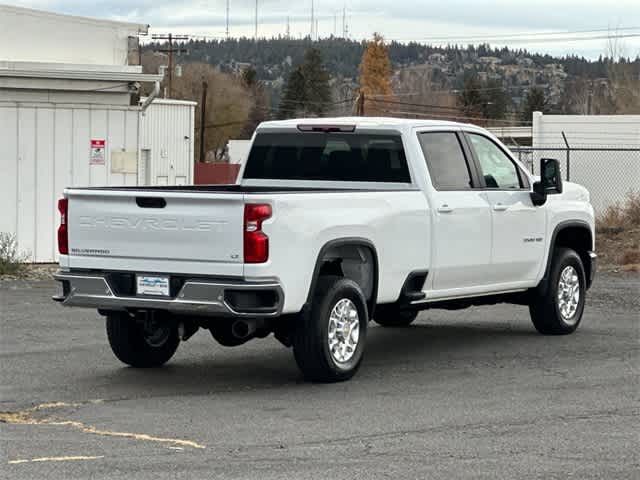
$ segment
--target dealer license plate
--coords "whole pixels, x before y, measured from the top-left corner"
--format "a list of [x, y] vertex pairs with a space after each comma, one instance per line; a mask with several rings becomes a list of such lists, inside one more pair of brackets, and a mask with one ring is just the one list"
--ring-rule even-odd
[[147, 276], [137, 275], [137, 292], [139, 295], [170, 296], [169, 283], [169, 277], [163, 276]]

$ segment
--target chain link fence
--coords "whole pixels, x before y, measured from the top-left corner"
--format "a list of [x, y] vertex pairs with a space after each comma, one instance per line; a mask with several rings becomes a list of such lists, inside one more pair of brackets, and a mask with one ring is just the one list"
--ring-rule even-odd
[[640, 147], [623, 147], [593, 146], [583, 147], [561, 146], [535, 147], [513, 146], [509, 149], [536, 176], [538, 172], [541, 158], [554, 158], [560, 161], [565, 180], [580, 184], [589, 190], [591, 197], [591, 201], [597, 213], [602, 212], [608, 207], [624, 201], [630, 192], [640, 192]]

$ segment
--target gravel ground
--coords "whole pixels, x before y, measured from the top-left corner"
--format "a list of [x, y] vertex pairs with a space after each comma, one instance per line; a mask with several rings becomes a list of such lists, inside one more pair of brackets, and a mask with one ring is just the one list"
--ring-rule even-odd
[[271, 338], [233, 349], [221, 348], [203, 331], [182, 346], [170, 364], [158, 370], [136, 370], [120, 365], [108, 349], [103, 320], [93, 311], [60, 308], [48, 299], [55, 290], [53, 281], [2, 281], [0, 290], [0, 477], [15, 479], [128, 478], [132, 479], [209, 478], [277, 479], [380, 478], [636, 478], [640, 469], [639, 406], [640, 350], [639, 346], [640, 276], [600, 274], [590, 294], [583, 323], [576, 334], [564, 337], [544, 337], [534, 332], [524, 307], [503, 305], [452, 312], [424, 312], [412, 328], [395, 330], [371, 327], [364, 366], [352, 381], [334, 385], [315, 385], [302, 382], [290, 352]]

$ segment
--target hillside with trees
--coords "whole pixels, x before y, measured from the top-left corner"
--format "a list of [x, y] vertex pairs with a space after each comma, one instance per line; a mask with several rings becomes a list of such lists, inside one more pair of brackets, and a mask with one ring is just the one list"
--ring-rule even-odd
[[[522, 49], [494, 48], [488, 45], [439, 47], [414, 43], [385, 42], [378, 34], [372, 40], [360, 42], [333, 37], [317, 40], [283, 38], [264, 39], [192, 40], [181, 45], [187, 51], [173, 60], [182, 67], [183, 77], [174, 79], [173, 97], [199, 101], [203, 81], [210, 83], [206, 123], [205, 147], [215, 158], [224, 157], [223, 148], [228, 138], [249, 138], [258, 122], [272, 118], [360, 114], [439, 118], [474, 122], [483, 125], [527, 125], [531, 120], [531, 111], [541, 110], [546, 113], [591, 114], [640, 113], [640, 58], [624, 58], [613, 44], [605, 55], [594, 61], [575, 56], [561, 57], [532, 53]], [[150, 43], [143, 48], [142, 61], [145, 71], [154, 72], [167, 63], [166, 55], [158, 52], [167, 45]]]

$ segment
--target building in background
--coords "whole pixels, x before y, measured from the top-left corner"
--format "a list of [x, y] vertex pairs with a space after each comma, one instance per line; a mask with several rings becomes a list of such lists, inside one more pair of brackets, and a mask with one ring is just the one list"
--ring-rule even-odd
[[249, 153], [251, 145], [251, 140], [229, 140], [227, 146], [229, 161], [229, 163], [234, 164], [244, 165], [246, 163]]
[[[179, 185], [192, 184], [194, 180], [194, 150], [195, 114], [196, 102], [165, 99], [156, 99], [148, 108], [142, 117], [141, 126], [140, 153], [139, 185]], [[140, 102], [146, 102], [144, 97]]]
[[544, 115], [540, 112], [534, 112], [532, 130], [533, 164], [536, 169], [539, 158], [550, 157], [560, 159], [565, 178], [584, 186], [589, 190], [592, 203], [597, 213], [603, 212], [606, 208], [624, 200], [629, 192], [640, 192], [640, 115]]
[[[0, 5], [0, 30], [5, 38], [15, 39], [10, 42], [0, 42], [0, 144], [0, 200], [5, 208], [0, 220], [0, 231], [16, 234], [19, 249], [35, 262], [52, 262], [56, 257], [57, 200], [66, 186], [132, 185], [163, 182], [157, 177], [166, 177], [166, 183], [189, 183], [191, 174], [189, 168], [193, 161], [193, 105], [179, 107], [185, 114], [165, 115], [162, 106], [147, 110], [148, 118], [142, 113], [150, 103], [140, 104], [139, 91], [142, 84], [151, 82], [158, 86], [162, 76], [144, 74], [139, 63], [139, 36], [147, 33], [148, 25], [85, 18]], [[151, 135], [157, 129], [156, 114], [172, 123], [163, 124], [160, 135]], [[168, 144], [170, 132], [180, 132], [181, 140]], [[178, 151], [182, 158], [168, 158]]]

